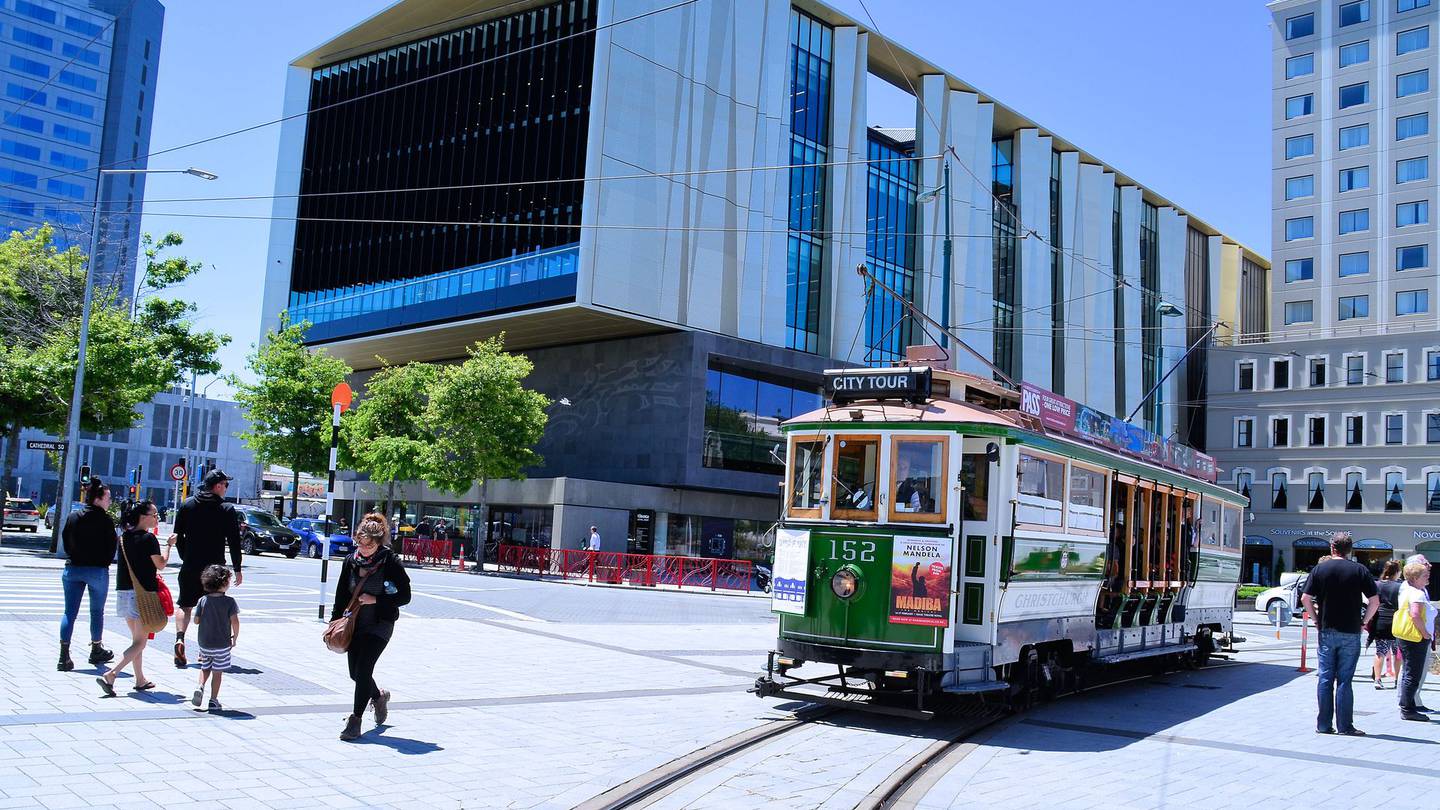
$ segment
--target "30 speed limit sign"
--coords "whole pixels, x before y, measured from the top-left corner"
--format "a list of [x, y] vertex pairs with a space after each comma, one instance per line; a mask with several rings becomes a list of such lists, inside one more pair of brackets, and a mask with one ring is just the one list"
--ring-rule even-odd
[[170, 477], [176, 481], [183, 481], [186, 477], [186, 469], [184, 465], [177, 463], [170, 468]]

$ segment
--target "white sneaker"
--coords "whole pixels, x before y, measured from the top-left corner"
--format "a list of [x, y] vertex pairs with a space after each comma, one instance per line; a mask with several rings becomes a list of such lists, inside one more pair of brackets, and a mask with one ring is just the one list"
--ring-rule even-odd
[[202, 707], [203, 699], [203, 690], [197, 688], [194, 692], [190, 701], [195, 711], [205, 711]]

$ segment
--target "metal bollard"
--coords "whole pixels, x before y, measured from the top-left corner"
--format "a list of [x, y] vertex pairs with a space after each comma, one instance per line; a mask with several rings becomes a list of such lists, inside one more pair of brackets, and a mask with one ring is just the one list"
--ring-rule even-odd
[[1307, 664], [1308, 638], [1308, 610], [1302, 614], [1301, 656], [1299, 666], [1296, 671], [1302, 673], [1307, 673], [1311, 671]]

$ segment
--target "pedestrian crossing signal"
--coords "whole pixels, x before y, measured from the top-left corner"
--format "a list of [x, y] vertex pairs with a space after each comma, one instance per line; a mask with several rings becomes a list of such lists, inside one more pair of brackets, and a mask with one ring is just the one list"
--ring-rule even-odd
[[82, 465], [80, 468], [80, 483], [82, 487], [89, 485], [91, 469], [89, 465]]

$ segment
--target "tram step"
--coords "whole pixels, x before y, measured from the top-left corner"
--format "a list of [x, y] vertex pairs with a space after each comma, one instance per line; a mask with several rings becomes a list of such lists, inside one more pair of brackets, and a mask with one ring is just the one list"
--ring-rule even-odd
[[1167, 655], [1188, 652], [1196, 649], [1196, 645], [1192, 643], [1160, 646], [1109, 655], [1099, 656], [1093, 659], [1096, 663], [1105, 664], [1111, 664], [1138, 659], [1162, 655]]
[[941, 690], [946, 693], [957, 694], [973, 694], [1005, 690], [1010, 685], [1001, 681], [976, 681], [946, 686]]

